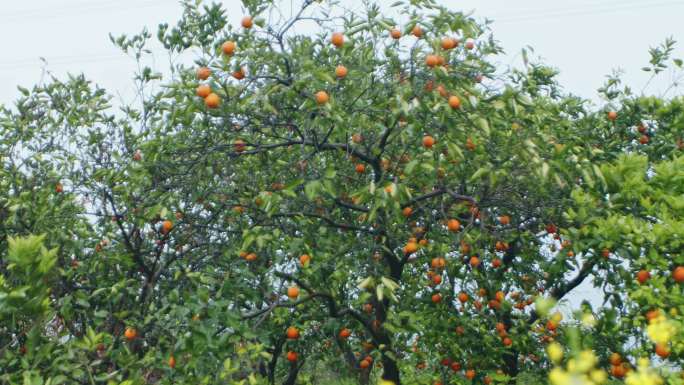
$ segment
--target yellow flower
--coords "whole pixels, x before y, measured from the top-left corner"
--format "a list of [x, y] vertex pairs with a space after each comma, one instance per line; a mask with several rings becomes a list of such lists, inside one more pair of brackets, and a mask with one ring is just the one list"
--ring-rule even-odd
[[606, 372], [602, 370], [598, 369], [596, 369], [591, 371], [590, 376], [591, 380], [596, 384], [602, 384], [606, 382], [608, 377]]
[[596, 364], [599, 361], [593, 351], [589, 350], [582, 350], [577, 357], [575, 368], [575, 371], [579, 373], [586, 373], [593, 369]]
[[563, 317], [561, 313], [557, 311], [551, 316], [551, 320], [556, 324], [558, 324], [562, 321]]
[[549, 372], [549, 378], [550, 382], [554, 385], [571, 385], [571, 376], [566, 372], [560, 368], [556, 367]]
[[643, 358], [638, 361], [638, 367], [636, 371], [631, 371], [626, 375], [625, 382], [626, 385], [660, 385], [664, 382], [661, 377], [651, 369], [649, 367], [649, 363], [648, 359]]
[[588, 327], [592, 327], [596, 324], [596, 320], [592, 313], [584, 313], [582, 316], [581, 321], [584, 326]]
[[664, 345], [668, 343], [677, 332], [675, 325], [671, 321], [667, 319], [662, 315], [659, 316], [651, 321], [647, 328], [647, 333], [650, 339], [656, 343]]
[[563, 349], [559, 343], [556, 342], [550, 343], [547, 348], [547, 353], [549, 357], [553, 362], [558, 363], [562, 360], [563, 356]]

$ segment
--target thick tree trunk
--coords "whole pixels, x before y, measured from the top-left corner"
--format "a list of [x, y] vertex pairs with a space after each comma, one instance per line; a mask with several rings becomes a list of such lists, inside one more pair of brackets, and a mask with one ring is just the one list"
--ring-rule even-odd
[[395, 385], [401, 385], [400, 378], [400, 374], [398, 366], [396, 362], [391, 358], [383, 354], [382, 359], [383, 366], [383, 370], [382, 379], [394, 382]]
[[283, 381], [283, 385], [295, 385], [296, 381], [299, 371], [303, 365], [304, 364], [298, 365], [297, 362], [293, 362], [291, 365], [288, 376], [284, 382]]
[[277, 362], [279, 357], [282, 352], [282, 348], [285, 342], [284, 338], [281, 337], [276, 340], [272, 354], [272, 358], [268, 365], [268, 380], [270, 385], [275, 385], [275, 375]]
[[359, 384], [362, 385], [369, 385], [370, 383], [370, 377], [371, 369], [373, 364], [366, 369], [360, 371], [359, 378]]

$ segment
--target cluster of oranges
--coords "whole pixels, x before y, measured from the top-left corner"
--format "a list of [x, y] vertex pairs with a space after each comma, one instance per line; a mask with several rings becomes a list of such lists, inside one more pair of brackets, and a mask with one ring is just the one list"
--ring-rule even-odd
[[[221, 100], [220, 96], [214, 92], [209, 84], [200, 84], [196, 90], [196, 95], [204, 99], [206, 107], [210, 109], [218, 108], [220, 106]], [[224, 55], [229, 57], [235, 54], [237, 47], [236, 41], [228, 40], [221, 45], [221, 50]], [[212, 74], [211, 68], [206, 67], [202, 67], [197, 70], [196, 75], [197, 79], [201, 81], [207, 81]], [[240, 67], [233, 71], [231, 75], [238, 80], [243, 80], [246, 76], [244, 68]], [[251, 29], [254, 23], [251, 16], [244, 16], [241, 22], [242, 27], [246, 29]]]
[[258, 257], [256, 253], [243, 251], [240, 251], [239, 256], [241, 258], [248, 262], [252, 262], [256, 261]]

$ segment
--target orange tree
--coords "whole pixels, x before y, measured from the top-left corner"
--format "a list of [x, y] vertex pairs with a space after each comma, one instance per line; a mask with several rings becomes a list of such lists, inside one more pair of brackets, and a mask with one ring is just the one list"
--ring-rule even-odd
[[[524, 69], [507, 71], [495, 68], [490, 59], [501, 52], [488, 30], [466, 14], [439, 7], [429, 0], [396, 3], [386, 10], [370, 3], [361, 15], [337, 5], [304, 0], [286, 17], [272, 1], [243, 1], [246, 11], [239, 27], [228, 25], [224, 9], [185, 1], [183, 17], [175, 26], [161, 25], [157, 37], [171, 54], [198, 54], [194, 65], [173, 65], [168, 79], [143, 66], [136, 77], [141, 103], [112, 111], [106, 93], [79, 76], [26, 90], [16, 110], [3, 110], [3, 130], [25, 129], [35, 135], [6, 140], [12, 147], [51, 137], [33, 151], [55, 170], [52, 177], [64, 182], [69, 196], [82, 202], [64, 226], [81, 231], [55, 245], [68, 248], [78, 264], [58, 263], [54, 286], [69, 288], [50, 295], [41, 320], [57, 319], [64, 327], [53, 332], [48, 321], [38, 322], [32, 340], [13, 323], [0, 362], [8, 371], [0, 379], [12, 383], [24, 377], [56, 384], [65, 378], [80, 383], [321, 383], [348, 377], [366, 384], [378, 377], [396, 383], [543, 382], [550, 363], [544, 356], [544, 342], [567, 341], [560, 315], [545, 313], [545, 299], [562, 300], [583, 282], [602, 288], [612, 307], [592, 312], [598, 323], [584, 337], [600, 344], [599, 353], [606, 368], [614, 351], [629, 359], [625, 346], [636, 330], [626, 322], [647, 307], [676, 307], [678, 284], [662, 281], [671, 292], [667, 304], [633, 284], [640, 269], [674, 270], [681, 263], [681, 235], [679, 176], [682, 123], [681, 102], [632, 97], [618, 89], [614, 78], [602, 91], [610, 101], [605, 111], [592, 112], [583, 100], [562, 94], [553, 69], [528, 61]], [[665, 221], [667, 233], [644, 242], [632, 239], [640, 226], [621, 226], [624, 221]], [[149, 32], [112, 38], [113, 42], [139, 59], [146, 54]], [[638, 168], [642, 179], [638, 195], [631, 195], [621, 173]], [[648, 167], [669, 177], [665, 186], [643, 180]], [[654, 52], [654, 70], [668, 58], [668, 49]], [[38, 238], [23, 252], [38, 259]], [[38, 207], [58, 208], [53, 201], [38, 201]], [[56, 228], [42, 227], [27, 232], [56, 232]], [[619, 157], [626, 152], [639, 153], [641, 158]]]

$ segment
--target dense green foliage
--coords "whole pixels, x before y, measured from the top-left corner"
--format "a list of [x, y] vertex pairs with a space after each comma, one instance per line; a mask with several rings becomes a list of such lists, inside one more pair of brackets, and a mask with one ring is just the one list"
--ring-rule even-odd
[[[684, 99], [634, 96], [614, 78], [602, 90], [607, 108], [597, 111], [585, 100], [563, 93], [552, 69], [530, 61], [522, 69], [502, 70], [491, 63], [501, 51], [487, 28], [468, 15], [423, 1], [397, 2], [389, 12], [371, 3], [360, 16], [333, 3], [305, 0], [286, 18], [271, 1], [243, 1], [254, 25], [237, 29], [227, 23], [224, 9], [187, 0], [182, 19], [175, 26], [161, 25], [157, 37], [172, 54], [199, 53], [195, 64], [174, 66], [167, 78], [144, 66], [136, 76], [141, 103], [114, 109], [109, 94], [78, 75], [25, 89], [14, 107], [0, 110], [0, 383], [49, 384], [276, 384], [372, 383], [382, 378], [398, 384], [545, 383], [552, 364], [545, 351], [548, 342], [559, 341], [571, 356], [584, 348], [595, 349], [599, 366], [619, 380], [641, 357], [656, 357], [653, 345], [665, 336], [669, 356], [661, 360], [668, 383], [682, 384], [677, 372], [684, 357], [684, 296], [674, 270], [684, 264]], [[571, 296], [579, 285], [590, 285], [606, 299], [599, 309], [586, 303], [565, 321], [548, 307]], [[111, 40], [140, 60], [152, 35], [146, 33]], [[654, 74], [669, 64], [672, 42], [652, 52]], [[658, 308], [673, 331], [648, 329], [647, 312]], [[217, 99], [197, 97], [200, 85], [209, 85]], [[207, 80], [197, 80], [199, 66], [211, 69]], [[311, 24], [315, 33], [297, 33], [299, 26]], [[389, 36], [395, 25], [401, 26], [401, 39]], [[616, 351], [624, 361], [618, 365], [608, 359]], [[227, 41], [235, 42], [234, 52], [222, 46]], [[300, 338], [286, 335], [295, 327]], [[287, 295], [296, 286], [300, 295]]]

